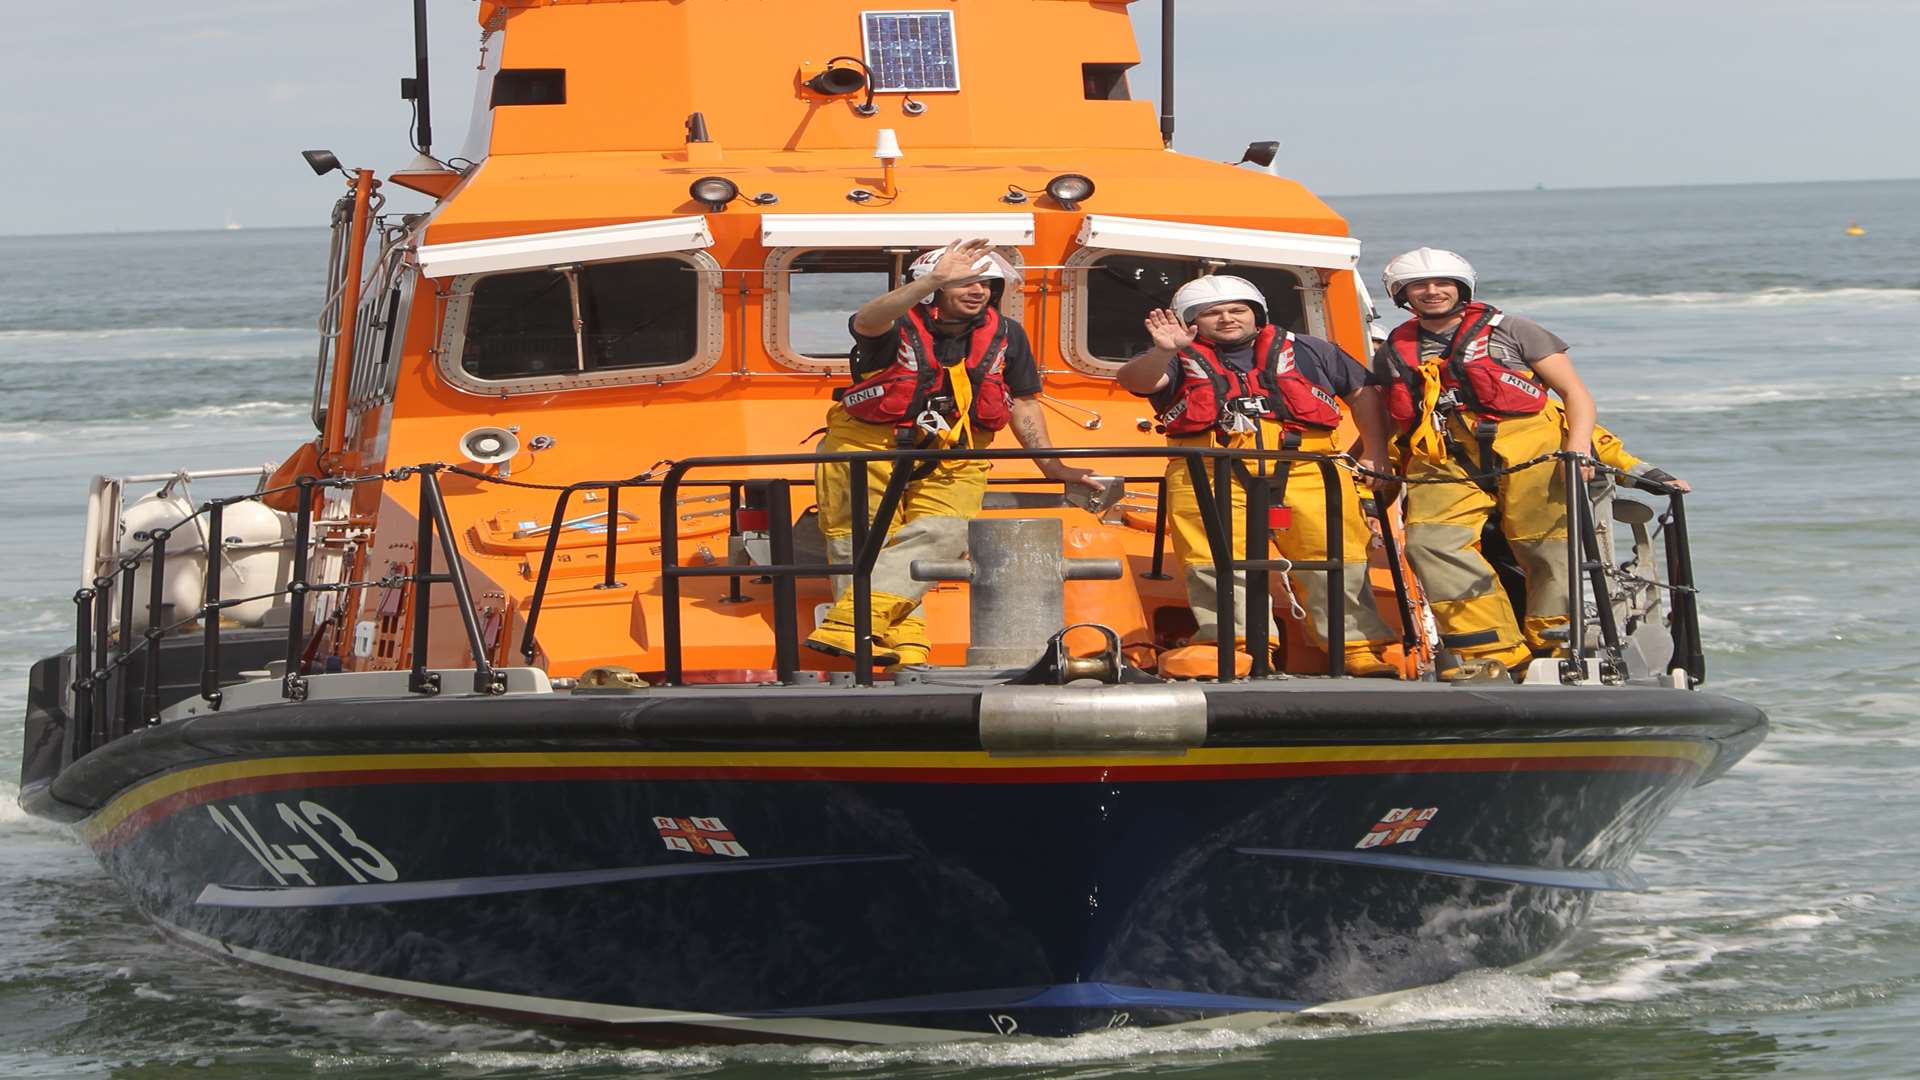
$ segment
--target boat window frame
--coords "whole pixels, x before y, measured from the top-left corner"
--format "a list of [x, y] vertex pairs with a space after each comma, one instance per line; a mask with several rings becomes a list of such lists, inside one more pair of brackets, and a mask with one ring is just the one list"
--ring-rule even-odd
[[461, 364], [473, 286], [485, 278], [553, 269], [547, 266], [527, 266], [458, 275], [443, 280], [441, 324], [435, 351], [439, 373], [446, 383], [463, 392], [495, 397], [619, 386], [652, 385], [688, 380], [706, 374], [720, 362], [726, 345], [721, 287], [722, 266], [706, 250], [671, 250], [621, 258], [558, 264], [590, 267], [653, 260], [672, 260], [685, 264], [688, 272], [696, 274], [696, 346], [693, 357], [674, 365], [622, 368], [582, 373], [550, 373], [501, 379], [484, 379], [467, 372]]
[[[884, 247], [858, 248], [835, 247], [783, 247], [770, 249], [762, 269], [763, 304], [761, 321], [763, 346], [767, 354], [776, 364], [797, 372], [826, 375], [850, 373], [850, 363], [846, 356], [827, 358], [809, 356], [795, 349], [787, 338], [791, 317], [791, 299], [788, 284], [792, 276], [791, 267], [801, 256], [816, 252], [845, 252], [851, 250], [886, 252]], [[1020, 322], [1026, 306], [1025, 262], [1019, 249], [1011, 246], [996, 246], [990, 250], [1014, 269], [1017, 279], [1003, 291], [1000, 312], [1004, 316]], [[903, 270], [923, 249], [915, 244], [902, 261]], [[846, 345], [850, 352], [853, 344], [850, 336]]]
[[1231, 274], [1235, 266], [1285, 271], [1299, 278], [1302, 312], [1307, 324], [1305, 332], [1316, 337], [1331, 339], [1326, 297], [1329, 270], [1299, 264], [1223, 258], [1201, 251], [1171, 253], [1114, 247], [1083, 247], [1070, 254], [1063, 263], [1062, 313], [1058, 339], [1062, 357], [1073, 370], [1098, 378], [1113, 379], [1127, 360], [1111, 361], [1094, 356], [1087, 341], [1089, 298], [1088, 277], [1092, 266], [1103, 257], [1118, 255], [1160, 259], [1211, 261], [1220, 264], [1211, 272]]

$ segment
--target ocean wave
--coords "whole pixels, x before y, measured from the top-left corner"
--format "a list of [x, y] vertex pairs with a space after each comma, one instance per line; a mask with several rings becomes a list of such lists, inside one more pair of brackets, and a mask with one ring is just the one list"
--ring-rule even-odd
[[49, 341], [102, 340], [142, 336], [210, 335], [229, 334], [314, 333], [312, 326], [231, 326], [195, 327], [163, 326], [76, 330], [55, 328], [33, 328], [0, 330], [0, 342], [15, 341]]
[[260, 400], [180, 407], [150, 412], [130, 407], [119, 415], [94, 417], [68, 415], [15, 421], [0, 426], [0, 445], [37, 458], [64, 455], [76, 444], [104, 447], [132, 438], [124, 452], [147, 452], [158, 439], [172, 453], [190, 453], [206, 439], [189, 443], [170, 433], [195, 429], [224, 444], [256, 432], [285, 430], [287, 436], [312, 435], [304, 426], [308, 402]]
[[274, 417], [295, 415], [307, 411], [308, 403], [279, 400], [256, 400], [242, 402], [179, 408], [156, 418], [156, 422], [162, 422], [213, 417]]
[[[62, 836], [65, 832], [64, 827], [56, 823], [29, 815], [18, 804], [19, 786], [9, 781], [0, 781], [0, 837], [12, 834], [34, 834], [44, 836]], [[12, 856], [17, 858], [18, 852], [10, 852]]]
[[277, 346], [265, 343], [250, 349], [236, 350], [228, 343], [209, 343], [227, 347], [172, 349], [155, 351], [143, 349], [109, 352], [89, 352], [85, 354], [58, 354], [48, 359], [55, 363], [66, 364], [76, 362], [113, 362], [139, 365], [159, 363], [196, 362], [246, 362], [251, 363], [292, 362], [310, 366], [314, 360], [303, 338], [302, 344]]
[[[1632, 394], [1609, 393], [1605, 398], [1604, 411], [1610, 413], [1714, 413], [1761, 407], [1841, 400], [1856, 401], [1862, 396], [1858, 385], [1810, 381], [1802, 382], [1775, 381], [1742, 385], [1717, 385], [1689, 391], [1664, 385], [1658, 393]], [[1920, 394], [1920, 376], [1895, 376], [1891, 386], [1883, 385], [1872, 394], [1875, 399], [1902, 398]]]
[[1836, 301], [1863, 301], [1881, 305], [1920, 304], [1920, 288], [1862, 287], [1813, 288], [1775, 287], [1747, 292], [1687, 291], [1644, 293], [1614, 291], [1588, 294], [1519, 296], [1503, 299], [1501, 306], [1516, 311], [1531, 307], [1559, 307], [1601, 305], [1645, 305], [1711, 307], [1773, 307]]
[[[848, 1075], [887, 1076], [909, 1071], [944, 1074], [947, 1070], [1012, 1070], [1025, 1075], [1040, 1070], [1126, 1065], [1129, 1071], [1145, 1056], [1164, 1058], [1169, 1069], [1239, 1051], [1255, 1050], [1278, 1041], [1319, 1039], [1347, 1033], [1337, 1028], [1277, 1025], [1244, 1031], [1223, 1029], [1158, 1031], [1120, 1028], [1058, 1040], [982, 1039], [896, 1046], [835, 1046], [754, 1044], [667, 1049], [553, 1046], [538, 1048], [452, 1049], [425, 1058], [448, 1070], [494, 1074], [546, 1072], [699, 1073], [731, 1066], [801, 1068]], [[421, 1057], [384, 1050], [373, 1054], [316, 1053], [310, 1059], [317, 1070], [355, 1069], [372, 1072], [417, 1065]]]

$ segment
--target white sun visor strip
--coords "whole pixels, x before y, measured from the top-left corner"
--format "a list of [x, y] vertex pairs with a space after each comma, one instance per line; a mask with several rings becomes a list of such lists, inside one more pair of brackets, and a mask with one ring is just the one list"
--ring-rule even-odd
[[705, 216], [691, 216], [581, 229], [528, 234], [493, 239], [422, 245], [417, 252], [422, 274], [428, 278], [447, 278], [470, 274], [629, 258], [647, 255], [705, 249], [713, 243]]
[[1087, 215], [1076, 239], [1082, 247], [1166, 255], [1212, 257], [1230, 261], [1344, 270], [1355, 269], [1360, 253], [1360, 241], [1349, 237], [1266, 231], [1104, 215]]
[[861, 214], [765, 214], [761, 220], [761, 244], [768, 248], [829, 248], [930, 247], [945, 245], [956, 240], [982, 238], [999, 247], [1025, 247], [1035, 243], [1035, 219], [1032, 213], [936, 214]]

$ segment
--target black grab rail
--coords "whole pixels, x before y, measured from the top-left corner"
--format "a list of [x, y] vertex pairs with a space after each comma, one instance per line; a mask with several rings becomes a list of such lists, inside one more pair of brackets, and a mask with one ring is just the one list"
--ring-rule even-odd
[[1623, 641], [1606, 580], [1616, 569], [1608, 565], [1600, 548], [1590, 500], [1586, 497], [1583, 466], [1611, 476], [1617, 484], [1669, 499], [1663, 541], [1667, 565], [1669, 631], [1675, 648], [1663, 670], [1684, 670], [1692, 687], [1705, 682], [1706, 670], [1699, 626], [1697, 599], [1684, 506], [1684, 491], [1675, 485], [1626, 472], [1570, 451], [1559, 451], [1547, 456], [1558, 462], [1568, 511], [1567, 553], [1569, 614], [1567, 656], [1562, 665], [1563, 681], [1585, 679], [1587, 613], [1586, 592], [1590, 587], [1595, 598], [1593, 619], [1600, 631], [1602, 677], [1624, 678]]
[[[75, 594], [77, 621], [71, 688], [74, 706], [69, 761], [134, 730], [159, 723], [162, 710], [160, 649], [164, 640], [197, 619], [201, 622], [202, 652], [197, 693], [211, 711], [222, 705], [220, 614], [230, 608], [283, 595], [289, 598], [282, 697], [297, 700], [305, 698], [310, 654], [320, 637], [306, 628], [307, 595], [410, 583], [413, 664], [408, 687], [424, 696], [440, 692], [439, 675], [425, 665], [430, 586], [449, 584], [474, 663], [474, 692], [504, 694], [507, 680], [489, 658], [437, 475], [448, 467], [435, 462], [366, 476], [298, 480], [287, 485], [205, 501], [185, 518], [146, 533], [141, 546], [112, 559], [112, 572], [100, 574]], [[420, 527], [413, 573], [363, 582], [314, 583], [308, 582], [316, 491], [418, 478]], [[288, 587], [241, 597], [223, 597], [221, 579], [227, 544], [224, 529], [226, 507], [284, 492], [297, 492], [290, 578]], [[168, 622], [164, 598], [168, 540], [203, 517], [207, 568], [200, 605]], [[136, 647], [134, 625], [137, 575], [143, 560], [147, 563], [146, 625]], [[143, 667], [137, 707], [130, 698], [126, 677], [136, 656]], [[432, 571], [436, 543], [448, 570]], [[113, 634], [117, 600], [118, 635]]]
[[[744, 482], [767, 493], [772, 564], [752, 568], [776, 584], [774, 623], [777, 680], [794, 683], [799, 633], [791, 592], [794, 578], [849, 575], [853, 582], [854, 626], [871, 625], [871, 573], [916, 466], [943, 460], [1068, 459], [1178, 459], [1202, 478], [1210, 461], [1215, 482], [1196, 484], [1199, 506], [1217, 572], [1216, 601], [1221, 629], [1232, 626], [1238, 571], [1250, 571], [1249, 596], [1264, 588], [1273, 570], [1319, 571], [1329, 574], [1329, 673], [1344, 674], [1344, 559], [1294, 560], [1234, 558], [1224, 524], [1230, 521], [1234, 461], [1308, 462], [1321, 469], [1328, 496], [1328, 551], [1339, 552], [1343, 528], [1338, 468], [1332, 458], [1295, 451], [1215, 448], [1133, 447], [1111, 448], [982, 449], [854, 451], [773, 455], [727, 455], [681, 459], [670, 466], [660, 486], [663, 681], [670, 686], [683, 683], [681, 585], [684, 578], [730, 576], [740, 572], [737, 566], [680, 566], [677, 520], [678, 493], [682, 486], [717, 485], [726, 481], [688, 481], [687, 474], [698, 469], [844, 464], [848, 469], [853, 559], [846, 563], [795, 563], [788, 554], [792, 544], [791, 487], [813, 485], [812, 479], [770, 479]], [[1250, 504], [1247, 520], [1247, 551], [1265, 553], [1271, 536], [1263, 485], [1255, 484], [1260, 509]], [[1248, 619], [1248, 644], [1258, 676], [1271, 674], [1265, 619]], [[855, 634], [854, 684], [872, 686], [872, 644], [868, 634]], [[892, 462], [889, 481], [869, 516], [870, 495], [865, 464]], [[1219, 678], [1233, 679], [1234, 634], [1219, 632]], [[529, 613], [533, 615], [544, 597], [545, 565]], [[595, 485], [652, 486], [651, 480], [599, 482]], [[534, 639], [529, 631], [521, 651], [531, 658]], [[1032, 478], [1005, 478], [1004, 483], [1033, 485]], [[557, 541], [549, 536], [550, 553]]]
[[[1295, 451], [1188, 447], [858, 451], [688, 458], [628, 479], [583, 481], [560, 488], [533, 593], [525, 612], [521, 654], [531, 664], [537, 655], [535, 634], [553, 568], [571, 497], [586, 490], [606, 491], [604, 588], [615, 588], [620, 525], [619, 491], [630, 486], [660, 490], [660, 584], [663, 602], [663, 679], [672, 686], [683, 683], [682, 581], [692, 577], [728, 577], [728, 600], [741, 601], [739, 564], [681, 566], [678, 521], [682, 488], [724, 488], [732, 531], [737, 532], [743, 504], [765, 515], [770, 564], [750, 567], [758, 580], [772, 585], [775, 675], [782, 684], [799, 681], [796, 578], [845, 575], [853, 579], [855, 626], [871, 625], [871, 574], [916, 467], [942, 460], [1065, 459], [1163, 459], [1179, 462], [1189, 472], [1214, 566], [1219, 630], [1234, 624], [1237, 578], [1245, 572], [1247, 597], [1269, 596], [1272, 572], [1320, 572], [1328, 575], [1326, 610], [1329, 675], [1344, 674], [1345, 574], [1340, 466], [1334, 458]], [[235, 606], [280, 595], [289, 597], [284, 698], [304, 699], [309, 662], [324, 629], [305, 629], [307, 594], [409, 585], [411, 593], [411, 691], [428, 696], [440, 692], [439, 674], [426, 667], [431, 585], [449, 584], [473, 660], [474, 692], [505, 693], [506, 676], [491, 663], [438, 477], [451, 467], [437, 462], [365, 476], [312, 479], [204, 503], [190, 516], [146, 535], [144, 546], [118, 556], [74, 596], [72, 758], [129, 733], [134, 714], [144, 726], [159, 722], [161, 641], [197, 618], [204, 638], [198, 694], [214, 711], [222, 705], [219, 613]], [[1606, 582], [1619, 571], [1605, 563], [1580, 477], [1582, 465], [1608, 473], [1622, 484], [1669, 500], [1663, 517], [1667, 582], [1669, 623], [1674, 650], [1665, 670], [1684, 670], [1692, 686], [1705, 681], [1705, 670], [1683, 492], [1673, 485], [1625, 473], [1564, 450], [1510, 469], [1554, 464], [1563, 469], [1568, 508], [1568, 643], [1563, 679], [1586, 678], [1586, 590], [1593, 590], [1605, 674], [1621, 672], [1622, 641]], [[411, 572], [368, 581], [308, 582], [317, 490], [418, 479], [416, 558]], [[1247, 462], [1309, 464], [1321, 471], [1326, 499], [1328, 558], [1315, 560], [1234, 557], [1229, 532], [1236, 471]], [[287, 588], [234, 599], [223, 596], [220, 575], [225, 551], [224, 508], [289, 490], [297, 493], [291, 579]], [[853, 505], [850, 563], [796, 561], [792, 487], [814, 485], [812, 478], [691, 480], [694, 470], [844, 463]], [[200, 606], [169, 624], [163, 599], [168, 539], [204, 514], [208, 578]], [[1271, 535], [1267, 484], [1247, 482], [1246, 552], [1267, 553]], [[1120, 477], [1123, 482], [1161, 485], [1150, 576], [1163, 576], [1168, 504], [1163, 474]], [[1272, 675], [1267, 618], [1248, 618], [1245, 631], [1255, 678]], [[142, 560], [150, 560], [145, 629], [134, 642], [135, 585]], [[853, 681], [872, 686], [872, 641], [857, 633]], [[1234, 635], [1217, 632], [1219, 679], [1233, 679]], [[890, 479], [873, 506], [866, 464], [891, 462]], [[135, 656], [144, 659], [137, 711], [126, 677]], [[992, 485], [1032, 486], [1032, 477], [999, 477]], [[435, 546], [448, 569], [433, 571]], [[119, 635], [111, 633], [117, 606]]]

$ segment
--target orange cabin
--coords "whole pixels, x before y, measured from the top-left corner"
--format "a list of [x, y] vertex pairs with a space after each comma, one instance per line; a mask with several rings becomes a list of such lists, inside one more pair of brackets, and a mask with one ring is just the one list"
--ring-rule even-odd
[[[846, 368], [847, 318], [857, 305], [891, 287], [917, 252], [964, 237], [986, 237], [1022, 274], [1002, 303], [1033, 340], [1053, 442], [1063, 446], [1161, 446], [1148, 404], [1115, 386], [1112, 372], [1148, 344], [1141, 318], [1193, 275], [1224, 269], [1260, 284], [1279, 324], [1329, 338], [1363, 359], [1370, 348], [1355, 268], [1359, 248], [1339, 216], [1293, 181], [1165, 150], [1152, 103], [1129, 98], [1126, 72], [1139, 61], [1125, 2], [1089, 0], [925, 0], [909, 13], [841, 0], [491, 0], [481, 3], [483, 90], [469, 169], [394, 177], [438, 197], [431, 213], [373, 230], [359, 292], [334, 472], [354, 475], [443, 460], [491, 477], [444, 476], [448, 510], [495, 663], [514, 662], [560, 485], [631, 476], [666, 458], [807, 452]], [[539, 614], [536, 663], [558, 677], [609, 664], [644, 672], [662, 667], [657, 490], [627, 489], [615, 520], [615, 568], [607, 573], [604, 492], [574, 498]], [[1107, 622], [1134, 644], [1167, 643], [1192, 627], [1179, 580], [1149, 578], [1154, 490], [1138, 484], [1104, 519], [1062, 507], [1069, 552], [1126, 558], [1123, 580], [1068, 584], [1067, 618]], [[406, 479], [331, 493], [316, 580], [370, 581], [409, 571], [417, 558], [415, 482]], [[740, 600], [725, 577], [690, 579], [682, 612], [687, 670], [764, 670], [772, 648], [770, 593], [745, 566]], [[403, 585], [350, 591], [319, 646], [354, 671], [410, 665]], [[676, 511], [683, 564], [729, 559], [731, 517], [725, 489], [688, 489]], [[925, 600], [938, 663], [960, 663], [967, 643], [966, 585], [942, 584]], [[450, 597], [437, 589], [429, 663], [449, 667], [472, 661]], [[1090, 179], [1092, 194], [1068, 201], [1048, 194], [1048, 181], [1067, 173]], [[817, 577], [799, 583], [801, 633], [827, 589]], [[1292, 627], [1288, 667], [1325, 670]], [[731, 476], [812, 476], [798, 465], [743, 468]], [[1160, 461], [1131, 460], [1101, 470], [1157, 475]], [[1001, 462], [996, 475], [1036, 477], [1031, 461]], [[1395, 607], [1383, 571], [1375, 582], [1390, 621]], [[889, 131], [900, 156], [876, 158]]]

